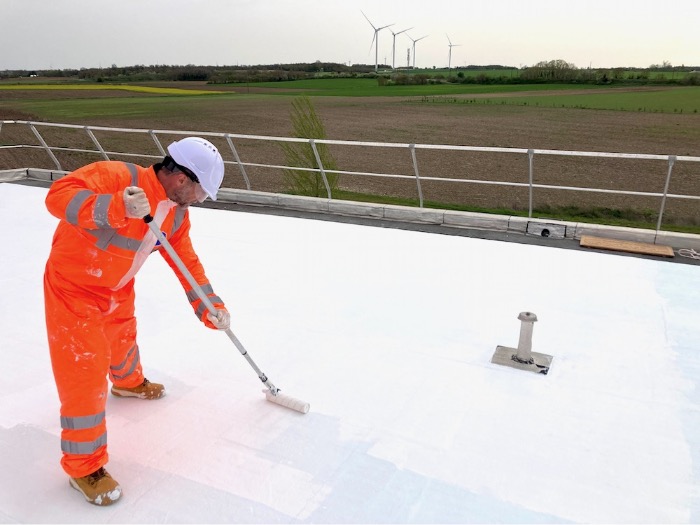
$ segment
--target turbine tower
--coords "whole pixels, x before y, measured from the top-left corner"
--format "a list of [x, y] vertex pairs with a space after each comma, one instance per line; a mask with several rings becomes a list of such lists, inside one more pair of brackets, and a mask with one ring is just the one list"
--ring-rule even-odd
[[430, 35], [426, 35], [415, 40], [407, 33], [408, 38], [412, 40], [413, 44], [413, 69], [415, 69], [415, 54], [416, 56], [415, 48], [416, 42], [417, 42], [425, 38]]
[[451, 68], [451, 59], [452, 47], [456, 47], [461, 45], [459, 44], [452, 44], [452, 43], [448, 35], [446, 34], [449, 43], [448, 66], [448, 75]]
[[395, 33], [391, 30], [393, 36], [392, 57], [392, 69], [395, 69], [395, 42], [396, 36], [409, 30], [413, 28], [411, 27], [412, 28], [405, 29], [396, 33]]
[[374, 26], [367, 16], [361, 11], [363, 15], [367, 20], [374, 30], [374, 34], [372, 42], [370, 46], [370, 51], [373, 44], [375, 47], [375, 72], [378, 72], [378, 33], [383, 29], [394, 25], [393, 23], [378, 28]]

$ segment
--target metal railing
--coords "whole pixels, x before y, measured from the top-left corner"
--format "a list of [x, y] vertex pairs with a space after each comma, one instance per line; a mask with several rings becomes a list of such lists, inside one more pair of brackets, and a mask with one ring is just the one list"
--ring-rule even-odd
[[[433, 181], [528, 188], [528, 217], [532, 217], [534, 192], [538, 189], [548, 189], [578, 192], [586, 192], [660, 198], [656, 231], [660, 230], [668, 198], [700, 201], [700, 195], [673, 194], [669, 191], [674, 165], [679, 162], [700, 162], [700, 157], [690, 156], [557, 150], [400, 143], [370, 142], [266, 136], [200, 131], [156, 130], [80, 125], [12, 120], [0, 121], [0, 135], [5, 124], [27, 126], [37, 138], [39, 145], [24, 144], [0, 145], [0, 150], [23, 148], [40, 149], [46, 152], [59, 172], [66, 173], [54, 152], [90, 153], [99, 155], [106, 160], [110, 160], [111, 156], [133, 157], [156, 159], [166, 154], [158, 135], [172, 135], [214, 137], [225, 139], [235, 160], [224, 162], [238, 167], [247, 190], [253, 189], [245, 167], [259, 167], [283, 170], [305, 171], [320, 174], [329, 199], [333, 198], [327, 174], [376, 177], [392, 179], [414, 179], [420, 208], [425, 205], [421, 181]], [[665, 161], [667, 165], [663, 192], [651, 192], [543, 184], [534, 183], [534, 155], [552, 156], [587, 157]], [[419, 150], [444, 150], [470, 152], [482, 152], [512, 155], [526, 155], [528, 160], [528, 183], [427, 176], [421, 174], [415, 152]], [[319, 144], [371, 148], [391, 148], [404, 149], [410, 152], [414, 175], [409, 175], [374, 172], [334, 170], [324, 167], [317, 146]], [[233, 140], [265, 141], [308, 144], [312, 149], [317, 164], [315, 168], [283, 165], [243, 162]], [[130, 152], [105, 150], [95, 135], [94, 131], [148, 135], [160, 152], [160, 156]], [[39, 131], [40, 127], [60, 128], [78, 130], [84, 130], [96, 149], [50, 146]]]

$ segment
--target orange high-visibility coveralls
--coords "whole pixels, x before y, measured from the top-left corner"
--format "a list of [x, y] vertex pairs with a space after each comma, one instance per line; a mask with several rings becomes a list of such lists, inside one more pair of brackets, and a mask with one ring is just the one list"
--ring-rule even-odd
[[136, 387], [144, 380], [136, 337], [136, 320], [134, 316], [134, 275], [152, 251], [158, 250], [175, 272], [199, 318], [210, 328], [215, 328], [204, 314], [206, 309], [167, 253], [156, 244], [156, 237], [142, 220], [126, 219], [123, 192], [127, 186], [140, 186], [145, 192], [151, 205], [151, 214], [195, 279], [217, 308], [224, 308], [223, 302], [214, 294], [189, 238], [190, 223], [188, 210], [169, 200], [152, 167], [146, 168], [113, 160], [89, 164], [52, 184], [45, 201], [49, 211], [60, 220], [54, 235], [50, 255], [45, 268], [44, 283], [46, 322], [52, 366], [60, 401], [62, 467], [70, 477], [81, 477], [92, 473], [108, 462], [105, 409], [108, 386], [107, 374], [115, 386]]

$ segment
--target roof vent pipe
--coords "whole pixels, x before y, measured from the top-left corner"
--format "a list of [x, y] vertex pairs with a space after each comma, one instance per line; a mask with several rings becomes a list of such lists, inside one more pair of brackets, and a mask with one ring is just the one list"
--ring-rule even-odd
[[517, 349], [501, 346], [497, 346], [496, 350], [492, 358], [491, 362], [497, 364], [546, 375], [549, 370], [553, 357], [549, 355], [532, 352], [532, 338], [534, 323], [538, 320], [536, 314], [526, 311], [519, 314], [518, 318], [521, 322], [519, 341]]
[[537, 320], [536, 314], [529, 312], [521, 312], [518, 317], [521, 322], [519, 340], [516, 354], [511, 358], [514, 360], [522, 364], [533, 364], [534, 360], [532, 357], [532, 337], [534, 324]]

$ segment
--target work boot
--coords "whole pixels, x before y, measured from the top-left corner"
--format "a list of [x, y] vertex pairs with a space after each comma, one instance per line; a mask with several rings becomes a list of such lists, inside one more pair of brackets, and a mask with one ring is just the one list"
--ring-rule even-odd
[[150, 382], [148, 379], [144, 378], [144, 380], [140, 385], [131, 388], [121, 387], [113, 385], [111, 389], [112, 394], [118, 397], [134, 397], [144, 399], [149, 399], [149, 400], [161, 398], [165, 395], [165, 390], [164, 385]]
[[71, 486], [82, 493], [88, 502], [95, 505], [104, 506], [110, 505], [118, 500], [122, 494], [121, 488], [118, 484], [102, 466], [97, 471], [84, 477], [74, 478], [70, 477], [69, 482]]

